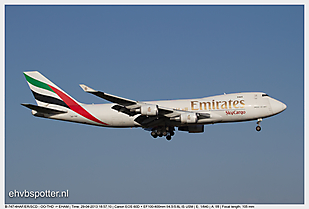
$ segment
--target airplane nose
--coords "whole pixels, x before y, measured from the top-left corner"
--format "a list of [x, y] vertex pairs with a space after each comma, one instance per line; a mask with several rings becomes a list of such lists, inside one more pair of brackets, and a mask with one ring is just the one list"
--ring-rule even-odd
[[279, 113], [283, 111], [288, 107], [285, 104], [277, 100], [270, 98], [270, 102], [269, 100], [271, 107], [271, 108], [274, 114], [275, 114]]

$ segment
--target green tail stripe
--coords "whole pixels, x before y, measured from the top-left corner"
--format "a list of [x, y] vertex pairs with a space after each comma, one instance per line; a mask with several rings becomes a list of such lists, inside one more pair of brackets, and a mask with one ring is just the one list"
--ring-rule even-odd
[[50, 91], [54, 93], [55, 93], [48, 85], [44, 83], [33, 78], [32, 78], [24, 73], [26, 80], [33, 85], [37, 87], [45, 89]]

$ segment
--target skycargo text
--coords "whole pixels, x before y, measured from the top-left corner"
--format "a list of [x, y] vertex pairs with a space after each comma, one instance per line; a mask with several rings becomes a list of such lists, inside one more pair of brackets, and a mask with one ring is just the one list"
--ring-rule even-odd
[[31, 191], [25, 190], [21, 191], [13, 190], [15, 191], [10, 191], [8, 195], [11, 198], [35, 198], [33, 199], [42, 198], [68, 198], [69, 196], [69, 192], [68, 190], [62, 191], [45, 190], [39, 191]]

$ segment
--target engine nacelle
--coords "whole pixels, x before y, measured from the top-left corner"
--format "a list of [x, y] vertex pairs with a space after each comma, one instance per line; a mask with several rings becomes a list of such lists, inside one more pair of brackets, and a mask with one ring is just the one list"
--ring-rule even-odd
[[147, 104], [148, 105], [144, 105], [140, 107], [140, 113], [143, 115], [149, 116], [153, 116], [158, 115], [158, 109], [157, 105]]
[[180, 122], [183, 123], [196, 123], [198, 119], [197, 114], [195, 113], [184, 113], [180, 115]]

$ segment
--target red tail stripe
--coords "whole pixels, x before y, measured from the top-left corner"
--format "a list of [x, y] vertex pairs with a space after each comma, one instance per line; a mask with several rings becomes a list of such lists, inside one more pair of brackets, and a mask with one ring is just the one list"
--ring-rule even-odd
[[69, 107], [72, 110], [79, 114], [88, 119], [96, 122], [102, 124], [107, 125], [109, 125], [99, 120], [93, 116], [83, 108], [77, 103], [68, 96], [59, 90], [55, 88], [50, 85], [48, 86], [66, 103]]

